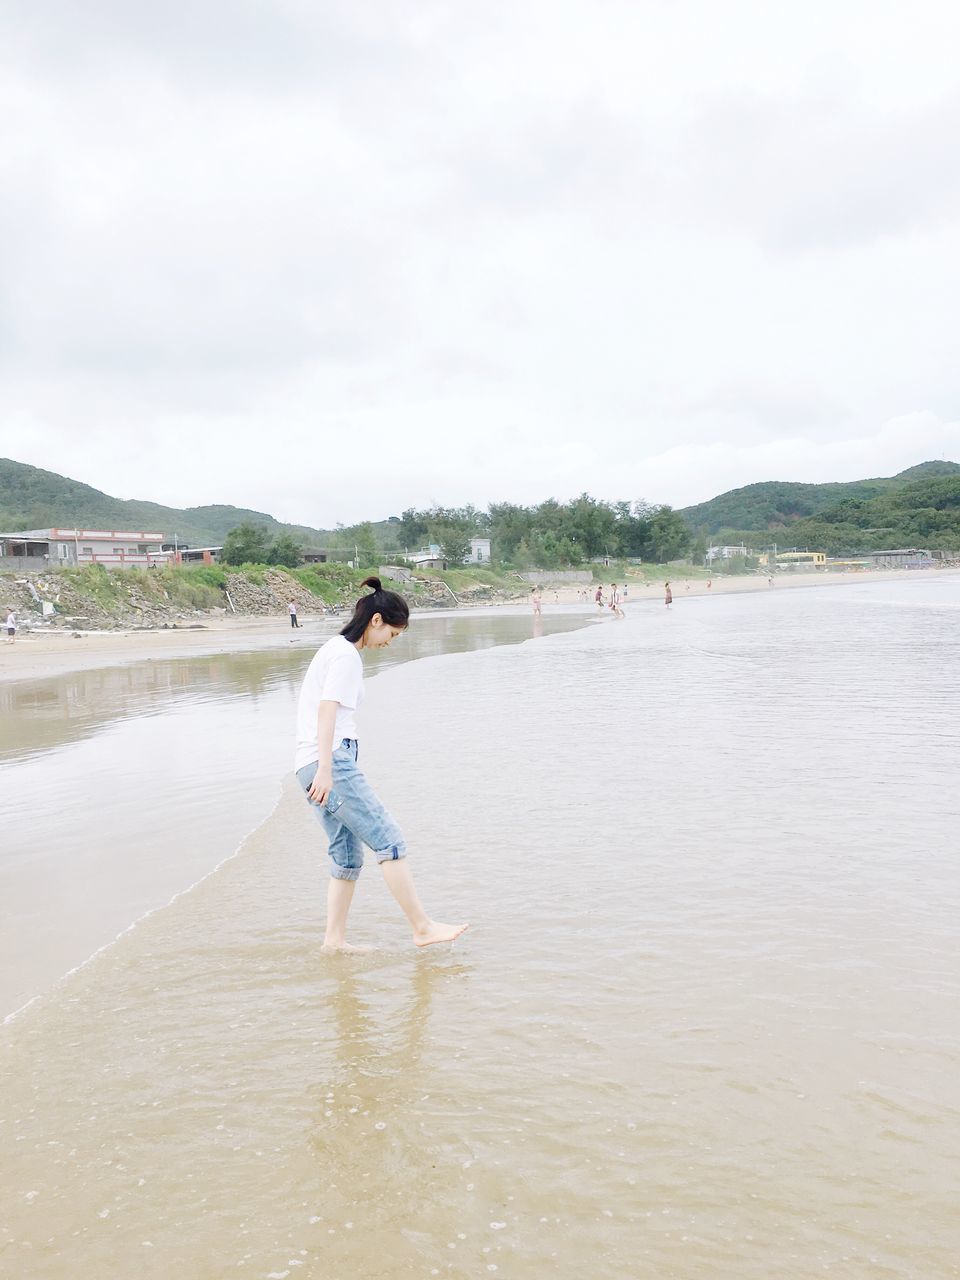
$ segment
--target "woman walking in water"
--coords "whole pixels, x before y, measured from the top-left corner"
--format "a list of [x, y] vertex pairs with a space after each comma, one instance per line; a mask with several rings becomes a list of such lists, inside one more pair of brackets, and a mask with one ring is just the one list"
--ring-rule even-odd
[[373, 850], [388, 887], [409, 921], [416, 946], [453, 941], [469, 926], [436, 922], [427, 915], [419, 899], [406, 858], [406, 847], [402, 832], [376, 796], [357, 766], [358, 747], [355, 714], [363, 698], [362, 650], [384, 648], [408, 627], [409, 607], [401, 595], [384, 589], [379, 579], [371, 576], [362, 583], [373, 590], [358, 601], [349, 623], [317, 652], [306, 672], [298, 704], [295, 767], [297, 778], [328, 835], [331, 877], [328, 888], [325, 950], [362, 950], [345, 942], [346, 921], [363, 860], [363, 844]]
[[669, 608], [672, 603], [672, 590], [669, 581], [664, 583], [665, 595], [665, 605]]

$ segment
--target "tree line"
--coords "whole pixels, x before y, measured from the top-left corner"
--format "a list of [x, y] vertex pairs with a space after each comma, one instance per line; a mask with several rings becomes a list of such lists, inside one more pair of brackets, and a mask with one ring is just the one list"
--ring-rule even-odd
[[[490, 537], [493, 567], [522, 570], [571, 568], [604, 557], [662, 563], [688, 556], [700, 563], [709, 543], [741, 544], [760, 550], [774, 543], [820, 550], [834, 556], [857, 555], [894, 546], [917, 546], [949, 550], [960, 549], [960, 475], [929, 475], [876, 494], [859, 487], [812, 514], [794, 520], [777, 511], [764, 529], [723, 528], [711, 535], [705, 525], [693, 529], [672, 507], [637, 501], [608, 502], [585, 493], [564, 504], [553, 499], [531, 506], [495, 502], [484, 511], [473, 507], [412, 509], [382, 522], [341, 526], [324, 537], [327, 548], [342, 550], [366, 568], [390, 557], [400, 558], [429, 544], [438, 545], [442, 557], [452, 566], [466, 559], [473, 536]], [[295, 567], [302, 562], [302, 548], [291, 534], [272, 536], [265, 528], [246, 521], [228, 533], [221, 558], [228, 564], [263, 563]]]
[[[533, 506], [494, 502], [484, 511], [473, 507], [410, 509], [383, 522], [340, 526], [325, 539], [328, 548], [349, 551], [365, 567], [386, 556], [402, 557], [430, 544], [439, 546], [441, 557], [451, 564], [459, 564], [468, 556], [472, 537], [489, 537], [494, 567], [522, 570], [571, 568], [602, 557], [664, 562], [703, 552], [705, 548], [680, 515], [670, 507], [638, 501], [609, 502], [584, 494], [564, 504], [552, 498]], [[302, 561], [302, 550], [288, 533], [272, 538], [266, 530], [246, 522], [228, 533], [221, 558], [227, 563], [273, 563], [294, 567]]]

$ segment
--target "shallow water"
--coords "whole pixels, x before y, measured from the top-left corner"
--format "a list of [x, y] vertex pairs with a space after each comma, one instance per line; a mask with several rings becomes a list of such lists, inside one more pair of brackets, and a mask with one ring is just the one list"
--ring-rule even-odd
[[423, 898], [441, 918], [470, 917], [474, 927], [454, 949], [415, 953], [375, 871], [367, 867], [354, 906], [354, 937], [378, 948], [365, 958], [319, 955], [324, 874], [319, 826], [293, 787], [235, 857], [20, 1015], [3, 1030], [2, 1259], [10, 1274], [77, 1279], [108, 1276], [595, 1277], [942, 1277], [959, 1275], [956, 1152], [960, 1129], [960, 970], [957, 952], [956, 773], [958, 652], [956, 579], [810, 590], [632, 606], [625, 622], [393, 668], [369, 684], [361, 758], [407, 832]]
[[[291, 726], [302, 676], [314, 652], [341, 624], [330, 622], [274, 649], [147, 662], [0, 686], [0, 828], [6, 833], [0, 858], [0, 1018], [17, 1009], [149, 911], [188, 888], [230, 854], [273, 807], [292, 758]], [[366, 655], [368, 677], [399, 663], [529, 639], [535, 626], [528, 612], [416, 614], [411, 629], [387, 649]], [[540, 634], [583, 626], [583, 614], [558, 609], [536, 626]]]

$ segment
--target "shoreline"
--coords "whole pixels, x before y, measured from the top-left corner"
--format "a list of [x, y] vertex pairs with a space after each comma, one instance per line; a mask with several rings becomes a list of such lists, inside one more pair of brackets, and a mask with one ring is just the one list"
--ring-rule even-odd
[[[302, 628], [292, 634], [286, 615], [247, 617], [208, 617], [196, 624], [174, 628], [74, 632], [66, 629], [18, 632], [15, 644], [0, 646], [0, 683], [27, 682], [79, 672], [134, 663], [297, 646], [308, 647], [308, 643], [322, 644], [343, 625], [344, 615], [320, 617], [301, 614]], [[933, 576], [960, 576], [960, 568], [917, 571], [782, 574], [771, 588], [766, 576], [716, 576], [709, 591], [704, 579], [674, 578], [674, 608], [690, 598], [889, 581], [929, 581]], [[577, 586], [543, 588], [543, 611], [582, 609], [585, 621], [600, 614], [595, 605], [577, 600]], [[413, 610], [412, 618], [497, 613], [507, 609], [526, 614], [531, 610], [528, 601], [507, 601], [443, 610]], [[662, 582], [628, 581], [627, 615], [637, 603], [663, 600]], [[591, 597], [597, 586], [585, 583]]]

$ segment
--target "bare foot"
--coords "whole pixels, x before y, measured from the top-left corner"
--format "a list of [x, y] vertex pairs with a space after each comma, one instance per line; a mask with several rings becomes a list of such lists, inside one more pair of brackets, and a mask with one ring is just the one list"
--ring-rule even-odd
[[470, 926], [466, 923], [460, 924], [448, 924], [431, 921], [422, 929], [414, 932], [414, 943], [419, 947], [424, 947], [436, 943], [453, 942]]
[[321, 949], [323, 953], [330, 953], [339, 952], [365, 954], [371, 952], [375, 949], [370, 946], [356, 945], [342, 941], [338, 943], [328, 942], [324, 942]]

